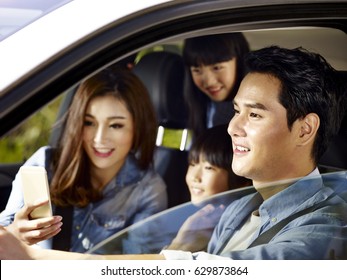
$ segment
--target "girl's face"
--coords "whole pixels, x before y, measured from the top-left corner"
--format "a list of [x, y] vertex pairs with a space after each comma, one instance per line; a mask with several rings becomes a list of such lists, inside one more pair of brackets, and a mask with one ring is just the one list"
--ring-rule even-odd
[[193, 204], [198, 203], [212, 195], [229, 190], [228, 181], [228, 171], [222, 168], [216, 167], [205, 160], [201, 155], [199, 161], [195, 163], [191, 162], [189, 165], [186, 175], [186, 182], [189, 188], [191, 196], [191, 201]]
[[226, 100], [233, 88], [236, 81], [236, 57], [231, 60], [211, 65], [203, 65], [196, 67], [194, 66], [190, 67], [192, 78], [196, 86], [212, 100], [216, 102], [220, 102]]
[[84, 119], [83, 138], [83, 147], [90, 159], [92, 171], [101, 172], [107, 177], [106, 173], [112, 176], [117, 173], [124, 163], [127, 156], [133, 145], [134, 131], [133, 117], [127, 109], [124, 103], [112, 96], [103, 96], [101, 97], [95, 97], [89, 102]]

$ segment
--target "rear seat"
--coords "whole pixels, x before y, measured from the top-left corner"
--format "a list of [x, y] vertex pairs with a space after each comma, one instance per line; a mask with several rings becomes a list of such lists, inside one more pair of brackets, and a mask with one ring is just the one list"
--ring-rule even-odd
[[[328, 169], [325, 171], [333, 171], [337, 169], [347, 170], [347, 112], [345, 112], [344, 118], [342, 122], [340, 130], [337, 136], [333, 139], [324, 155], [322, 157], [319, 163], [321, 169]], [[346, 89], [347, 87], [347, 81], [347, 71], [342, 71], [340, 72], [342, 80], [346, 83]], [[347, 91], [344, 92], [345, 96], [347, 100]]]
[[134, 73], [141, 79], [147, 88], [151, 97], [156, 112], [159, 125], [157, 139], [157, 146], [154, 158], [154, 162], [155, 168], [165, 181], [167, 186], [169, 201], [169, 208], [190, 200], [189, 192], [185, 180], [185, 176], [188, 165], [187, 160], [190, 135], [187, 129], [187, 113], [183, 96], [184, 66], [181, 56], [175, 53], [163, 51], [147, 53], [133, 68]]

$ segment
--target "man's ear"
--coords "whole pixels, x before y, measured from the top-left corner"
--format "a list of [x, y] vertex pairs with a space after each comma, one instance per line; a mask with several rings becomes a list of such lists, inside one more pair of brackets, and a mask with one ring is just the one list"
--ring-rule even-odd
[[300, 122], [300, 128], [299, 137], [298, 141], [299, 145], [306, 145], [311, 142], [313, 142], [316, 136], [318, 129], [320, 125], [320, 119], [318, 115], [314, 113], [310, 113], [304, 117]]

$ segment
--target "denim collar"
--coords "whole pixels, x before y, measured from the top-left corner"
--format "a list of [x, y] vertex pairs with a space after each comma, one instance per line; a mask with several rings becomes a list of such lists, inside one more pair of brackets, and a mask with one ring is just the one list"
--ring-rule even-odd
[[117, 188], [121, 188], [134, 185], [135, 184], [142, 180], [146, 173], [146, 171], [141, 169], [140, 168], [137, 163], [137, 160], [134, 154], [130, 153], [127, 157], [124, 164], [117, 174], [108, 184], [104, 189], [104, 193], [109, 191], [109, 190]]

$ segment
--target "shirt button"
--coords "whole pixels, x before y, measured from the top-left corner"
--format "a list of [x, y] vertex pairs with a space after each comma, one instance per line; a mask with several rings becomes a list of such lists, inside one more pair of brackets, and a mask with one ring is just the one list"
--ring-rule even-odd
[[80, 230], [80, 226], [76, 226], [76, 228], [75, 226], [76, 230]]
[[277, 218], [273, 218], [272, 217], [271, 222], [275, 223], [277, 220]]

